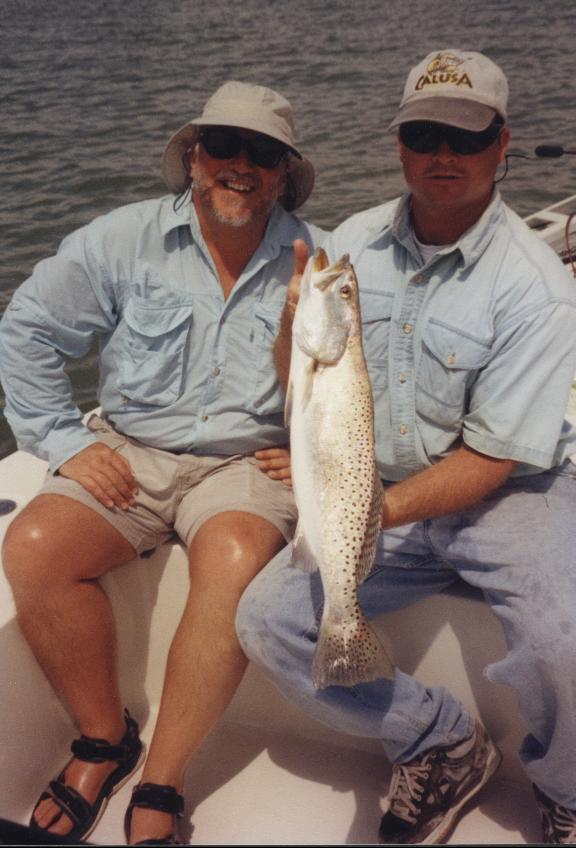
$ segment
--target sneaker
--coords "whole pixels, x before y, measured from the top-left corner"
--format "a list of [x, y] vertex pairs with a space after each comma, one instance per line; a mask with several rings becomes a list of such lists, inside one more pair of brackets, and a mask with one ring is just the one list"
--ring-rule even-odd
[[502, 756], [480, 723], [476, 722], [475, 730], [467, 740], [450, 747], [434, 748], [404, 764], [394, 766], [391, 783], [387, 799], [387, 811], [380, 822], [379, 839], [380, 844], [443, 844], [455, 825], [464, 805], [484, 786], [500, 765]]
[[543, 844], [576, 844], [576, 812], [554, 802], [535, 785], [532, 787], [540, 810], [542, 820]]

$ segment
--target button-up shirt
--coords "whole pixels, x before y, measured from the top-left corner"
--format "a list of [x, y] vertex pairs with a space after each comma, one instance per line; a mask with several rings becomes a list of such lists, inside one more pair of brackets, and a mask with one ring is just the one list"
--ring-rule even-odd
[[84, 426], [63, 368], [65, 358], [86, 356], [96, 336], [100, 345], [100, 381], [98, 399], [105, 415], [122, 432], [155, 447], [181, 452], [235, 454], [288, 443], [283, 417], [284, 396], [276, 377], [272, 359], [272, 348], [294, 263], [292, 241], [301, 237], [311, 249], [323, 240], [325, 233], [275, 206], [262, 242], [225, 300], [216, 270], [191, 203], [178, 212], [173, 209], [173, 196], [125, 206], [92, 222], [64, 240], [56, 256], [40, 262], [29, 279], [19, 287], [5, 313], [0, 330], [0, 369], [6, 397], [6, 415], [20, 447], [48, 460], [52, 471], [95, 440]]
[[408, 196], [358, 214], [338, 227], [324, 246], [332, 261], [348, 252], [359, 280], [364, 347], [374, 395], [377, 458], [382, 479], [396, 481], [438, 462], [463, 442], [473, 449], [493, 457], [519, 461], [515, 474], [535, 473], [560, 463], [576, 451], [576, 431], [564, 418], [576, 364], [576, 285], [557, 255], [496, 195], [479, 221], [457, 241], [424, 263], [412, 233]]

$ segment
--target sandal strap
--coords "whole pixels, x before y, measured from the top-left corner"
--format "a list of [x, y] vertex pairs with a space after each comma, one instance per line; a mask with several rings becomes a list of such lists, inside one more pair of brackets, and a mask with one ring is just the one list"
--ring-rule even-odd
[[131, 717], [127, 709], [124, 714], [127, 730], [119, 744], [112, 744], [104, 739], [88, 737], [83, 734], [72, 742], [71, 747], [72, 754], [79, 760], [94, 763], [100, 763], [108, 761], [122, 761], [133, 749], [135, 745], [139, 745], [138, 725]]
[[57, 780], [54, 780], [49, 783], [49, 794], [60, 809], [64, 813], [70, 818], [75, 828], [83, 821], [92, 814], [92, 806], [73, 788]]
[[130, 806], [150, 809], [182, 817], [184, 810], [184, 800], [183, 796], [179, 794], [173, 786], [150, 783], [143, 783], [135, 786], [133, 790]]
[[[130, 843], [130, 839], [133, 809], [137, 807], [154, 810], [170, 814], [179, 818], [183, 816], [184, 806], [184, 799], [173, 786], [151, 783], [143, 783], [134, 786], [131, 799], [125, 814], [124, 827], [127, 845]], [[159, 844], [172, 845], [181, 845], [173, 832], [161, 840], [145, 840], [136, 844], [141, 845], [155, 845]]]

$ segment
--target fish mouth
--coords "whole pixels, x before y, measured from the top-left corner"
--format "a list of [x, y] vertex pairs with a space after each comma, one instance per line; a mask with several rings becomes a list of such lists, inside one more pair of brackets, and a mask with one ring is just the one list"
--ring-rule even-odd
[[312, 269], [314, 273], [324, 273], [330, 271], [332, 280], [349, 266], [349, 254], [345, 254], [331, 266], [326, 253], [322, 247], [317, 247], [314, 253]]

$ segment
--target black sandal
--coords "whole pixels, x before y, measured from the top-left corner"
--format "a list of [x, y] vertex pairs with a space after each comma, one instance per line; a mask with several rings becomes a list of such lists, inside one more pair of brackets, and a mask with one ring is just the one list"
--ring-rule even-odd
[[[173, 786], [150, 783], [142, 783], [135, 786], [125, 815], [124, 828], [126, 843], [130, 843], [131, 826], [133, 809], [136, 807], [154, 810], [170, 814], [179, 818], [183, 817], [184, 805], [184, 799]], [[134, 845], [143, 846], [182, 845], [173, 831], [167, 836], [161, 839], [153, 838], [140, 841]]]
[[[40, 836], [52, 835], [48, 829], [65, 814], [72, 822], [73, 828], [65, 837], [71, 841], [82, 841], [93, 831], [101, 817], [109, 799], [128, 779], [138, 766], [144, 751], [143, 745], [139, 737], [139, 726], [125, 709], [126, 732], [118, 745], [111, 744], [107, 740], [82, 736], [72, 742], [71, 750], [75, 759], [92, 763], [101, 763], [107, 761], [116, 761], [119, 766], [106, 778], [95, 801], [91, 805], [77, 790], [65, 784], [65, 774], [68, 764], [40, 797], [33, 811], [30, 823], [30, 827], [34, 834]], [[39, 826], [33, 816], [40, 802], [50, 798], [59, 809], [46, 828]]]

